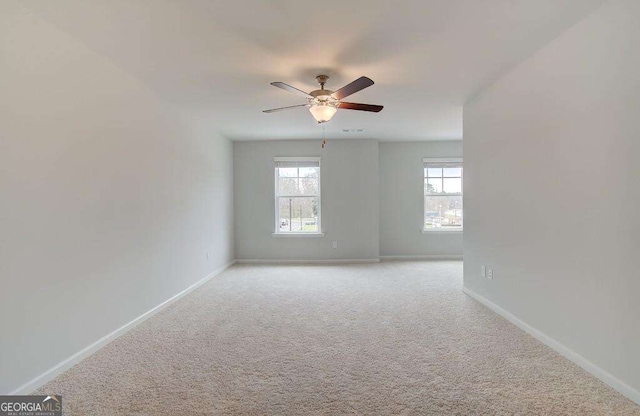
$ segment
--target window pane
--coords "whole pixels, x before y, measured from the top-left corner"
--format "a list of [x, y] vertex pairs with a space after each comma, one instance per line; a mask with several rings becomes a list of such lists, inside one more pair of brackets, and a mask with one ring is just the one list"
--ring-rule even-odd
[[320, 232], [319, 221], [319, 205], [320, 166], [315, 166], [298, 167], [299, 164], [304, 164], [304, 162], [292, 162], [276, 168], [277, 205], [276, 214], [276, 232], [291, 233], [315, 233]]
[[302, 178], [298, 181], [300, 181], [300, 195], [318, 195], [318, 178], [316, 177], [314, 178]]
[[461, 228], [463, 223], [462, 196], [425, 196], [425, 218], [424, 225], [425, 229], [437, 228], [448, 229]]
[[460, 167], [450, 167], [448, 168], [444, 168], [443, 171], [443, 176], [446, 177], [461, 177], [462, 175], [462, 168]]
[[317, 197], [293, 197], [289, 198], [280, 198], [279, 205], [280, 209], [279, 226], [281, 232], [319, 232], [318, 225], [318, 214]]
[[302, 177], [318, 177], [319, 175], [319, 167], [307, 167], [303, 168], [299, 168], [299, 176]]
[[427, 192], [431, 192], [440, 193], [442, 192], [442, 179], [440, 178], [429, 178], [427, 184]]
[[427, 168], [427, 176], [430, 177], [442, 177], [442, 168]]
[[298, 186], [298, 178], [289, 178], [285, 177], [279, 179], [279, 195], [299, 195]]
[[291, 212], [292, 204], [290, 204], [290, 198], [279, 198], [279, 207], [278, 228], [280, 232], [287, 232], [291, 231]]
[[444, 178], [443, 181], [443, 189], [445, 193], [461, 193], [462, 191], [462, 179], [460, 178]]
[[297, 177], [298, 175], [298, 168], [278, 168], [279, 173], [279, 177]]
[[294, 211], [296, 215], [294, 220], [298, 220], [299, 226], [299, 231], [306, 232], [318, 232], [317, 213], [317, 198], [294, 198]]

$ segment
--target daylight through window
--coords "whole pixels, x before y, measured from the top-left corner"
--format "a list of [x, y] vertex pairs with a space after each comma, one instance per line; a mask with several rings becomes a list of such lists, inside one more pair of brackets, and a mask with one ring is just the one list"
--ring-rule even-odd
[[275, 233], [320, 233], [320, 158], [275, 158], [276, 222]]
[[463, 225], [462, 191], [463, 187], [463, 168], [462, 159], [424, 159], [424, 230], [461, 230]]

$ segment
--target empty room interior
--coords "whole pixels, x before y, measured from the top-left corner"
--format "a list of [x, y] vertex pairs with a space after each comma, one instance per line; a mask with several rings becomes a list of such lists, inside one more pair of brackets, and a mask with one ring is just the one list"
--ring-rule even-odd
[[0, 5], [0, 415], [118, 415], [640, 415], [640, 0], [245, 0], [1, 0]]

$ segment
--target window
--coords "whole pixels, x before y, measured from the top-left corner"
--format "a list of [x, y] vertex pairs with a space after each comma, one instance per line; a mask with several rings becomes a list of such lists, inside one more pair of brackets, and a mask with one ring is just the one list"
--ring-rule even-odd
[[463, 188], [463, 166], [462, 159], [425, 159], [423, 160], [424, 168], [424, 218], [423, 231], [439, 231], [462, 230], [463, 220], [462, 192]]
[[275, 158], [275, 211], [276, 215], [275, 234], [321, 234], [320, 217], [320, 158], [282, 158]]

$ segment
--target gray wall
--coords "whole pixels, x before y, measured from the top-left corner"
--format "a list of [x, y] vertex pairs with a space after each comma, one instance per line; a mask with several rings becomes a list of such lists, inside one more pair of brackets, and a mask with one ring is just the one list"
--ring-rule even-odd
[[[465, 162], [465, 261], [464, 282], [466, 286], [572, 350], [634, 389], [638, 399], [640, 388], [640, 276], [638, 258], [640, 251], [640, 116], [640, 3], [636, 0], [614, 0], [607, 3], [512, 71], [464, 107]], [[479, 277], [482, 263], [495, 268], [495, 280], [491, 281]]]
[[[377, 259], [379, 251], [378, 210], [378, 142], [371, 140], [329, 140], [326, 147], [322, 149], [320, 140], [289, 140], [285, 141], [266, 141], [234, 142], [234, 182], [236, 247], [236, 259], [273, 259], [296, 260], [341, 259]], [[322, 227], [325, 234], [324, 238], [304, 237], [271, 237], [274, 230], [274, 160], [276, 156], [321, 156], [321, 203]], [[338, 249], [332, 249], [332, 241], [338, 241]]]
[[[234, 159], [236, 254], [237, 259], [252, 260], [376, 259], [382, 256], [428, 257], [433, 256], [460, 256], [462, 252], [462, 233], [444, 234], [422, 234], [423, 200], [422, 157], [462, 157], [462, 141], [424, 142], [378, 142], [374, 140], [355, 139], [351, 140], [329, 140], [326, 148], [322, 150], [320, 141], [234, 141]], [[322, 227], [326, 234], [324, 238], [296, 237], [271, 237], [274, 230], [274, 191], [273, 160], [274, 156], [322, 156]], [[338, 249], [331, 249], [331, 241], [338, 241]]]
[[141, 83], [15, 2], [0, 2], [0, 12], [0, 220], [0, 394], [11, 391], [176, 294], [233, 259], [232, 146], [229, 141], [211, 134], [212, 127], [184, 116], [162, 102]]
[[423, 157], [463, 157], [462, 141], [431, 141], [429, 142], [380, 142], [379, 147], [380, 193], [380, 256], [398, 256], [417, 257], [462, 255], [463, 247], [463, 232], [455, 232], [422, 234], [424, 210], [423, 186]]

